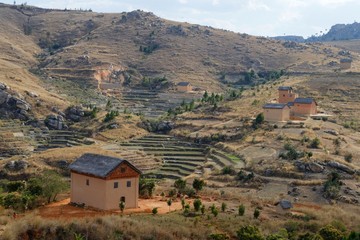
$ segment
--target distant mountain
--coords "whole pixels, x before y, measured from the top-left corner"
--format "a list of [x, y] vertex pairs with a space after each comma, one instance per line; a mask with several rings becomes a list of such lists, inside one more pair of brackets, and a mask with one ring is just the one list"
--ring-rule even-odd
[[314, 36], [307, 39], [305, 40], [310, 42], [319, 41], [330, 41], [345, 40], [360, 39], [360, 23], [355, 22], [351, 24], [337, 24], [333, 26], [332, 26], [328, 33], [318, 37], [314, 37]]
[[320, 36], [312, 36], [306, 39], [305, 39], [301, 36], [291, 36], [293, 35], [285, 36], [280, 36], [272, 37], [272, 39], [287, 41], [292, 41], [301, 43], [304, 42], [325, 42], [334, 41], [347, 40], [360, 39], [360, 23], [355, 22], [351, 24], [337, 24], [331, 27], [331, 28], [327, 33]]

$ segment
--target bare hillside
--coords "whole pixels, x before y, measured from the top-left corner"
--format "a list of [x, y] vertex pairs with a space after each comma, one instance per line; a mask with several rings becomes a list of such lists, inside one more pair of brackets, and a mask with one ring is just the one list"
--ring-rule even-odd
[[[27, 64], [45, 71], [45, 76], [68, 79], [96, 87], [101, 81], [119, 84], [114, 86], [118, 87], [124, 84], [137, 85], [143, 77], [166, 77], [170, 82], [189, 81], [196, 86], [204, 86], [204, 83], [212, 83], [213, 90], [219, 90], [223, 83], [241, 81], [248, 70], [253, 69], [258, 72], [271, 71], [282, 69], [299, 72], [324, 72], [333, 71], [334, 66], [329, 63], [340, 60], [337, 49], [317, 44], [307, 44], [285, 43], [260, 37], [256, 37], [192, 24], [167, 21], [147, 12], [139, 11], [116, 14], [109, 14], [75, 11], [46, 10], [25, 6], [10, 7], [5, 5], [0, 8], [0, 19], [3, 25], [4, 38], [16, 42], [27, 60]], [[38, 58], [34, 60], [34, 54], [38, 54]], [[21, 54], [20, 61], [25, 61]]]

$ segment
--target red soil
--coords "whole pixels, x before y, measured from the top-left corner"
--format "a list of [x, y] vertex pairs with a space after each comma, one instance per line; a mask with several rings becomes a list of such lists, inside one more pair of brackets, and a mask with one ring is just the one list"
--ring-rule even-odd
[[[70, 205], [70, 200], [68, 197], [67, 199], [54, 203], [45, 206], [38, 209], [36, 214], [44, 218], [65, 219], [102, 216], [116, 214], [121, 214], [120, 210], [106, 211], [99, 210], [90, 208], [83, 208], [77, 207]], [[161, 197], [157, 197], [150, 199], [139, 199], [139, 207], [136, 209], [125, 209], [124, 214], [149, 213], [151, 213], [153, 208], [158, 208], [158, 214], [164, 214], [169, 212], [169, 208], [167, 204], [166, 200], [162, 200]], [[182, 209], [181, 202], [180, 200], [176, 201], [173, 201], [170, 209], [171, 211], [178, 210]]]

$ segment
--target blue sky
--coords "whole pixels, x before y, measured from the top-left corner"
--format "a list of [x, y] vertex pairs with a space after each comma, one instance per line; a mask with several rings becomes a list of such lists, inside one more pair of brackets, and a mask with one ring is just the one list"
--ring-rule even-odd
[[[218, 28], [231, 30], [237, 32], [263, 36], [292, 35], [301, 35], [305, 37], [326, 32], [333, 25], [337, 23], [351, 23], [360, 21], [360, 0], [151, 0], [44, 0], [26, 0], [27, 4], [41, 7], [67, 9], [91, 9], [98, 12], [118, 12], [129, 11], [140, 9], [151, 12], [163, 18], [179, 21], [210, 26]], [[0, 0], [6, 3], [13, 3], [13, 0]], [[17, 4], [23, 3], [18, 1]]]

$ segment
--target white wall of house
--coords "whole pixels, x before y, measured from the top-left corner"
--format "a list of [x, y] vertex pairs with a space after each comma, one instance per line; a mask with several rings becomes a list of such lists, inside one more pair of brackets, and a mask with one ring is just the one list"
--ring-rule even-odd
[[[72, 172], [71, 175], [71, 192], [70, 201], [76, 203], [83, 203], [87, 206], [89, 206], [101, 209], [105, 209], [106, 205], [106, 184], [105, 180], [100, 179], [79, 174]], [[87, 179], [89, 184], [87, 186]]]
[[[78, 203], [83, 203], [87, 206], [95, 207], [96, 208], [106, 210], [110, 210], [119, 209], [119, 204], [121, 197], [125, 197], [125, 208], [138, 208], [138, 202], [139, 178], [137, 177], [108, 180], [92, 177], [72, 172], [71, 173], [71, 202]], [[114, 183], [117, 182], [117, 188], [114, 188]], [[130, 182], [130, 186], [127, 186], [128, 182]], [[89, 185], [86, 184], [88, 180]]]
[[[119, 209], [119, 203], [122, 197], [126, 198], [125, 199], [125, 208], [137, 208], [138, 206], [138, 193], [139, 179], [137, 178], [120, 178], [122, 179], [107, 180], [106, 183], [106, 204], [105, 209], [109, 210], [114, 209]], [[117, 182], [118, 187], [114, 189], [114, 183], [115, 183]], [[127, 184], [127, 182], [130, 182], [130, 188]]]

